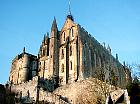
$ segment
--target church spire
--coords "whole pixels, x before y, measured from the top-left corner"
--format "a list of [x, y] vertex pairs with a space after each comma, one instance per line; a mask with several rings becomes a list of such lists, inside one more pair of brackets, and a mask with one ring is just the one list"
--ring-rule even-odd
[[25, 53], [25, 46], [23, 49], [23, 53]]
[[52, 31], [57, 29], [57, 27], [56, 18], [54, 17], [53, 23], [51, 29]]
[[70, 0], [69, 1], [69, 15], [71, 15], [71, 11], [70, 4], [71, 3]]
[[55, 16], [53, 22], [51, 29], [51, 39], [52, 37], [55, 38], [53, 37], [58, 38], [57, 34], [58, 36], [58, 30], [56, 20]]
[[67, 15], [67, 19], [68, 18], [73, 21], [74, 21], [74, 19], [71, 13], [71, 4], [70, 0], [69, 1], [69, 14]]

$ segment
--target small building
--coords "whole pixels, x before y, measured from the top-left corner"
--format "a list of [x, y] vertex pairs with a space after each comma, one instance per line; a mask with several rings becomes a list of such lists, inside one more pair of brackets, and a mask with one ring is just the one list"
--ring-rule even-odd
[[23, 82], [25, 82], [32, 79], [33, 77], [37, 75], [37, 65], [38, 61], [37, 56], [35, 56], [31, 54], [25, 52], [25, 48], [24, 48], [22, 53], [18, 55], [14, 58], [12, 62], [11, 69], [10, 73], [9, 80], [12, 84], [19, 84]]

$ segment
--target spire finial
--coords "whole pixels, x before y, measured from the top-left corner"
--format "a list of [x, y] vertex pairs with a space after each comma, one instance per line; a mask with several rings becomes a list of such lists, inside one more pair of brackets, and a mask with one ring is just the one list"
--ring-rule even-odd
[[25, 46], [23, 49], [23, 53], [25, 53]]
[[56, 18], [54, 17], [53, 23], [51, 29], [52, 30], [58, 29], [57, 28]]
[[49, 39], [49, 32], [47, 32], [47, 36]]
[[71, 4], [70, 0], [69, 1], [69, 15], [71, 15], [71, 10], [70, 6]]
[[45, 43], [45, 40], [46, 34], [44, 34], [43, 43]]
[[74, 19], [71, 13], [71, 6], [70, 8], [71, 3], [70, 0], [69, 1], [69, 15], [68, 13], [67, 18], [72, 19], [70, 20], [74, 21]]

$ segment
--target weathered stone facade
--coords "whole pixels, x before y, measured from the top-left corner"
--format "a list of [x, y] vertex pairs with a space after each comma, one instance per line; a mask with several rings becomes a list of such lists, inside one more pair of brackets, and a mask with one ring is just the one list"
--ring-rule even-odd
[[[49, 33], [46, 33], [43, 40], [39, 50], [38, 57], [25, 52], [25, 50], [12, 61], [12, 65], [9, 80], [13, 85], [12, 84], [12, 89], [19, 90], [18, 92], [21, 91], [24, 96], [27, 91], [32, 92], [33, 95], [31, 95], [34, 99], [35, 100], [40, 99], [44, 99], [46, 98], [44, 94], [46, 94], [46, 90], [39, 90], [43, 92], [37, 92], [37, 87], [42, 88], [40, 87], [47, 89], [47, 91], [53, 91], [58, 83], [59, 87], [60, 86], [83, 80], [91, 77], [92, 78], [96, 78], [101, 80], [109, 84], [123, 88], [125, 88], [131, 79], [131, 74], [129, 70], [126, 66], [121, 64], [118, 59], [118, 58], [117, 54], [115, 59], [111, 53], [111, 49], [108, 44], [108, 47], [105, 47], [105, 45], [102, 45], [93, 37], [82, 27], [78, 24], [74, 23], [73, 17], [70, 15], [68, 15], [65, 22], [63, 27], [62, 27], [61, 31], [58, 30], [56, 21], [55, 17], [54, 19], [51, 30], [50, 36], [49, 38]], [[37, 94], [41, 95], [40, 98], [37, 98]], [[44, 80], [44, 82], [40, 82], [40, 80]], [[38, 78], [40, 79], [35, 79]]]
[[37, 77], [33, 77], [33, 79], [25, 82], [19, 83], [21, 84], [15, 84], [17, 85], [12, 84], [10, 87], [11, 87], [11, 91], [13, 92], [17, 92], [18, 94], [24, 98], [28, 97], [29, 96], [32, 100], [36, 101], [38, 98], [37, 99], [37, 94], [38, 88], [37, 90], [38, 86], [37, 88], [38, 84], [38, 77], [36, 76]]
[[10, 74], [9, 81], [14, 84], [18, 84], [24, 82], [25, 82], [32, 79], [32, 77], [36, 76], [37, 74], [37, 61], [38, 63], [37, 59], [38, 60], [36, 56], [29, 54], [25, 52], [25, 47], [23, 50], [23, 53], [20, 54], [15, 57], [12, 62]]
[[87, 31], [78, 24], [74, 23], [74, 22], [71, 16], [67, 16], [67, 18], [61, 30], [62, 31], [58, 31], [56, 20], [54, 19], [51, 30], [51, 35], [49, 39], [49, 33], [45, 36], [40, 47], [38, 58], [39, 58], [39, 65], [38, 63], [39, 69], [39, 76], [45, 78], [43, 79], [49, 78], [54, 76], [59, 77], [59, 84], [61, 85], [74, 82], [78, 80], [87, 78], [101, 76], [99, 75], [99, 71], [103, 73], [100, 73], [105, 75], [101, 77], [105, 80], [102, 81], [108, 82], [112, 84], [114, 83], [113, 80], [118, 80], [115, 84], [121, 87], [126, 87], [126, 83], [125, 86], [120, 86], [123, 85], [128, 79], [129, 81], [128, 76], [130, 77], [130, 73], [128, 69], [123, 65], [119, 62], [117, 54], [115, 59], [111, 54], [111, 49], [108, 44], [107, 48], [99, 43], [95, 38], [90, 35]]

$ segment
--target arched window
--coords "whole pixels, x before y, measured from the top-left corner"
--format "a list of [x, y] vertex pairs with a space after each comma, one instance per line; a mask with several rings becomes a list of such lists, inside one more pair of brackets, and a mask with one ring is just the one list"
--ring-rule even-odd
[[72, 70], [72, 61], [70, 61], [70, 70]]
[[11, 81], [12, 83], [13, 81], [13, 75]]
[[70, 46], [70, 57], [72, 54], [72, 46]]
[[45, 49], [43, 49], [43, 56], [45, 56]]
[[70, 30], [70, 36], [73, 37], [74, 36], [72, 27]]
[[62, 64], [61, 69], [62, 74], [64, 71], [64, 64]]
[[18, 74], [18, 79], [19, 77], [19, 72]]
[[63, 39], [65, 42], [65, 32], [63, 32]]
[[61, 59], [65, 58], [64, 57], [64, 50], [62, 49]]

